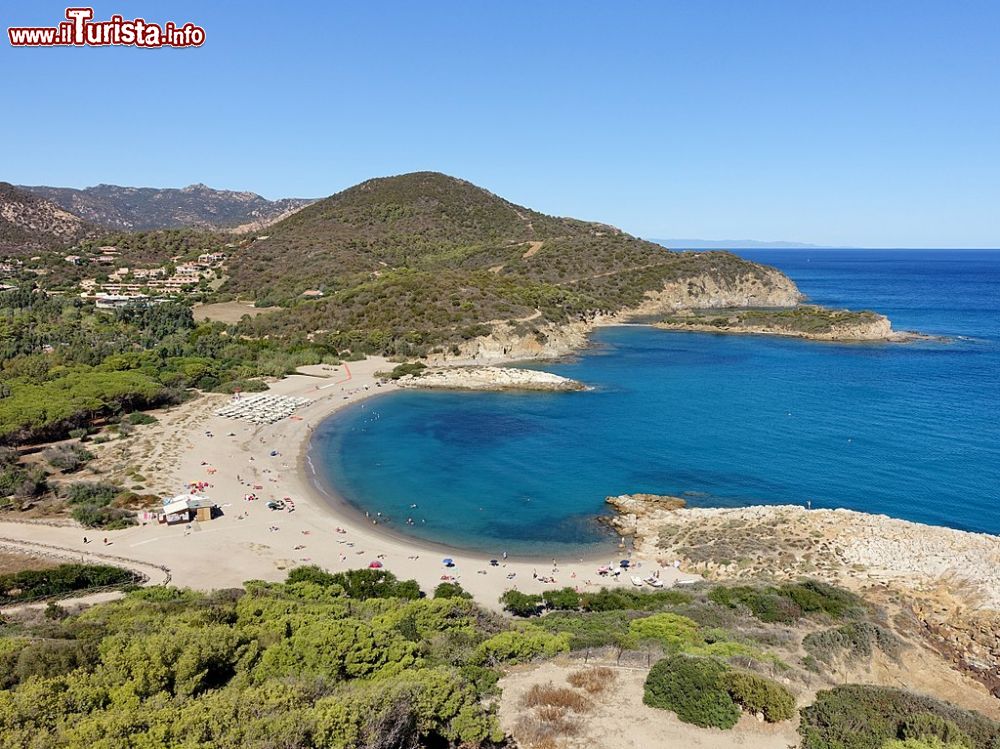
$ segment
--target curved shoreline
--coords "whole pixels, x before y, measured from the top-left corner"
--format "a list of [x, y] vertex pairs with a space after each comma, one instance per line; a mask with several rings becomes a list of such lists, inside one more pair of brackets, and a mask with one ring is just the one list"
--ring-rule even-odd
[[[488, 558], [498, 557], [503, 550], [490, 552], [480, 548], [430, 539], [395, 528], [387, 523], [376, 525], [362, 509], [348, 500], [337, 488], [334, 481], [317, 468], [313, 456], [317, 431], [328, 422], [336, 418], [338, 413], [348, 407], [360, 405], [360, 400], [346, 406], [333, 410], [309, 429], [302, 442], [299, 469], [307, 478], [312, 489], [316, 492], [318, 501], [328, 505], [334, 516], [345, 515], [373, 532], [399, 543], [417, 544], [429, 551], [436, 551], [445, 556], [457, 553], [472, 555], [484, 555]], [[559, 549], [545, 546], [544, 542], [538, 542], [539, 550], [534, 553], [523, 553], [515, 551], [509, 554], [510, 558], [523, 562], [544, 565], [556, 557], [571, 555], [575, 559], [584, 562], [590, 561], [600, 563], [606, 558], [604, 546], [614, 544], [613, 554], [620, 554], [609, 523], [605, 527], [607, 539], [596, 539], [593, 543]], [[362, 400], [368, 403], [397, 392], [403, 388], [395, 387], [388, 392], [380, 392]], [[595, 525], [601, 525], [595, 518]]]
[[[239, 586], [248, 579], [283, 580], [292, 567], [313, 563], [334, 572], [365, 567], [377, 561], [402, 579], [414, 578], [428, 595], [446, 577], [456, 580], [483, 605], [499, 609], [499, 596], [510, 587], [532, 593], [568, 586], [591, 591], [610, 585], [632, 585], [627, 574], [617, 581], [597, 575], [597, 566], [622, 558], [614, 543], [596, 547], [592, 555], [560, 554], [556, 560], [523, 557], [514, 553], [498, 567], [489, 566], [490, 554], [440, 546], [363, 522], [359, 512], [332, 505], [313, 483], [306, 457], [315, 426], [349, 405], [395, 389], [392, 384], [377, 386], [375, 373], [387, 369], [385, 359], [375, 358], [350, 364], [350, 378], [343, 367], [311, 366], [270, 386], [272, 394], [304, 396], [311, 399], [292, 416], [264, 426], [226, 419], [214, 413], [229, 397], [208, 394], [180, 406], [158, 412], [159, 423], [140, 426], [125, 445], [134, 452], [126, 459], [117, 440], [99, 446], [106, 479], [113, 479], [116, 470], [138, 469], [148, 476], [147, 490], [164, 497], [187, 491], [189, 481], [208, 482], [203, 494], [218, 503], [223, 515], [211, 521], [166, 527], [153, 523], [107, 533], [109, 552], [141, 562], [169, 566], [175, 586], [207, 590]], [[84, 530], [76, 525], [33, 525], [0, 521], [0, 535], [85, 551]], [[295, 511], [269, 511], [266, 500], [292, 497]], [[664, 584], [691, 577], [671, 568], [660, 571]], [[442, 557], [452, 557], [454, 567], [443, 567]], [[243, 499], [249, 492], [258, 495], [256, 502]]]

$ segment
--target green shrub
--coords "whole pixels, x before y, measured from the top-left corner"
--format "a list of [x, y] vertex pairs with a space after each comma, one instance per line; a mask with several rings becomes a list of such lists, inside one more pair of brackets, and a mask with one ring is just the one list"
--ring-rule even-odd
[[337, 584], [334, 575], [324, 570], [316, 565], [307, 565], [293, 568], [288, 574], [285, 581], [290, 584], [296, 583], [307, 582], [314, 583], [323, 587], [329, 587]]
[[773, 589], [762, 589], [746, 586], [718, 586], [709, 591], [708, 598], [718, 604], [732, 608], [745, 607], [758, 619], [767, 623], [793, 623], [801, 617], [803, 611], [795, 602]]
[[526, 594], [514, 589], [505, 592], [499, 599], [504, 609], [515, 616], [528, 617], [537, 615], [541, 607], [542, 597], [536, 594]]
[[920, 739], [910, 738], [906, 739], [892, 740], [883, 745], [882, 749], [967, 749], [967, 745], [955, 742], [945, 742], [936, 738], [922, 738]]
[[95, 456], [79, 444], [63, 444], [46, 448], [42, 453], [42, 457], [55, 469], [68, 473], [74, 472], [80, 469]]
[[528, 661], [540, 656], [549, 657], [569, 650], [570, 635], [566, 633], [550, 633], [539, 627], [529, 624], [523, 624], [520, 629], [505, 631], [495, 635], [478, 646], [470, 660], [473, 665], [492, 666], [502, 663], [519, 663]]
[[134, 574], [128, 570], [106, 565], [63, 564], [53, 568], [42, 570], [32, 570], [0, 575], [0, 603], [8, 603], [51, 596], [93, 588], [128, 584], [134, 581]]
[[747, 711], [753, 713], [762, 713], [767, 722], [773, 723], [792, 719], [795, 715], [795, 698], [786, 688], [774, 681], [754, 673], [742, 671], [733, 671], [726, 674], [723, 678], [726, 689], [733, 701]]
[[1000, 724], [981, 715], [926, 696], [892, 688], [866, 685], [845, 685], [819, 692], [813, 704], [802, 709], [800, 728], [803, 749], [881, 749], [888, 741], [906, 738], [919, 739], [921, 730], [934, 738], [941, 738], [938, 733], [951, 737], [967, 736], [970, 749], [995, 749], [1000, 743]]
[[899, 737], [903, 740], [937, 740], [944, 744], [971, 747], [972, 742], [969, 736], [952, 721], [933, 713], [924, 712], [904, 719], [899, 729]]
[[692, 597], [682, 591], [670, 590], [642, 591], [624, 588], [614, 589], [603, 588], [598, 592], [580, 594], [580, 607], [586, 611], [641, 610], [655, 610], [670, 605], [681, 605], [689, 603]]
[[405, 376], [420, 376], [426, 368], [426, 364], [418, 361], [400, 364], [393, 368], [389, 374], [389, 378], [393, 380], [397, 380]]
[[571, 635], [570, 646], [573, 650], [611, 646], [624, 647], [629, 644], [628, 625], [633, 615], [628, 612], [615, 610], [598, 612], [553, 612], [539, 619], [539, 626], [553, 632], [565, 632]]
[[382, 569], [371, 569], [365, 568], [336, 573], [332, 577], [332, 582], [341, 586], [349, 597], [365, 600], [373, 598], [391, 598], [418, 599], [422, 595], [418, 583], [414, 580], [399, 581], [392, 572]]
[[732, 728], [739, 719], [740, 711], [723, 685], [723, 679], [730, 669], [714, 659], [675, 654], [659, 661], [652, 667], [645, 681], [643, 702], [649, 706], [673, 711], [680, 720], [702, 727]]
[[149, 414], [141, 412], [132, 412], [124, 417], [123, 420], [132, 425], [147, 425], [159, 422], [157, 418]]
[[867, 622], [852, 622], [842, 626], [810, 633], [803, 638], [803, 648], [818, 661], [829, 664], [842, 652], [848, 660], [870, 658], [876, 648], [893, 658], [898, 658], [904, 644], [895, 634], [881, 626]]
[[471, 599], [472, 595], [463, 589], [461, 585], [457, 583], [445, 582], [441, 582], [435, 589], [433, 593], [433, 599], [443, 599], [456, 598]]
[[697, 624], [691, 619], [680, 615], [669, 613], [661, 613], [641, 618], [633, 619], [629, 625], [629, 634], [632, 641], [654, 640], [661, 644], [667, 652], [673, 652], [682, 651], [691, 647], [703, 644], [704, 640], [699, 631]]
[[778, 589], [780, 593], [791, 600], [805, 613], [824, 613], [834, 618], [843, 618], [847, 616], [857, 616], [863, 613], [864, 609], [861, 599], [853, 593], [817, 580], [806, 580], [801, 582], [785, 584]]
[[547, 607], [551, 609], [560, 610], [575, 610], [580, 607], [581, 597], [572, 587], [565, 587], [565, 588], [543, 592], [542, 597]]

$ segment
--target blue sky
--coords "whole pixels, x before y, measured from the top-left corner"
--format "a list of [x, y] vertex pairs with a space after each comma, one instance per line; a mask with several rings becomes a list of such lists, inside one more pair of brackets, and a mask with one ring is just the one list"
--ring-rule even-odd
[[[697, 0], [646, 2], [437, 2], [211, 2], [117, 0], [93, 4], [98, 21], [115, 13], [155, 21], [195, 22], [207, 30], [201, 49], [12, 49], [4, 37], [0, 48], [5, 114], [0, 120], [0, 179], [23, 184], [181, 186], [195, 182], [275, 196], [325, 196], [369, 177], [427, 169], [464, 177], [516, 202], [550, 213], [604, 221], [643, 236], [798, 240], [831, 245], [999, 247], [1000, 239], [1000, 2]], [[44, 25], [63, 20], [65, 2], [0, 0], [2, 27]]]

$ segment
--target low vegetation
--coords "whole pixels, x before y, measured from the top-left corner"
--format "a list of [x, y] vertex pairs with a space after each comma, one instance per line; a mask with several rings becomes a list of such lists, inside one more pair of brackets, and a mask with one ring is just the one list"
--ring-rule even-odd
[[75, 564], [62, 564], [57, 566], [40, 570], [26, 570], [10, 574], [0, 575], [0, 604], [8, 604], [56, 596], [98, 588], [131, 585], [142, 580], [135, 573], [118, 567], [103, 565]]
[[129, 500], [136, 499], [134, 495], [113, 484], [98, 482], [79, 482], [65, 485], [62, 489], [66, 499], [72, 509], [71, 516], [85, 527], [111, 530], [124, 528], [135, 524], [134, 514], [120, 506], [112, 506], [116, 503], [125, 505]]
[[[425, 745], [479, 747], [501, 740], [495, 717], [483, 700], [496, 682], [489, 669], [470, 665], [480, 648], [501, 636], [521, 635], [465, 598], [427, 599], [393, 595], [410, 591], [412, 581], [374, 580], [366, 569], [342, 577], [366, 596], [350, 596], [342, 585], [312, 569], [283, 584], [247, 583], [244, 589], [205, 594], [175, 589], [143, 589], [128, 594], [124, 600], [96, 606], [81, 614], [34, 626], [0, 628], [0, 661], [15, 668], [1, 670], [7, 680], [0, 692], [0, 747], [137, 747], [172, 746], [219, 749], [253, 746], [340, 747]], [[489, 648], [499, 664], [502, 648]]]
[[1000, 725], [980, 715], [928, 697], [893, 688], [861, 685], [847, 685], [820, 692], [813, 704], [802, 709], [800, 729], [803, 749], [880, 749], [891, 741], [956, 744], [972, 749], [994, 749], [1000, 745]]

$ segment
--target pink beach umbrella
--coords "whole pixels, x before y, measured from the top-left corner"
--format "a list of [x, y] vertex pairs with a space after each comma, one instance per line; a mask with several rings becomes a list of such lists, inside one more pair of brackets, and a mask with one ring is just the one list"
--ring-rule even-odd
[[383, 567], [383, 566], [382, 562], [376, 560], [371, 562], [370, 561], [369, 568], [374, 569], [379, 569]]

